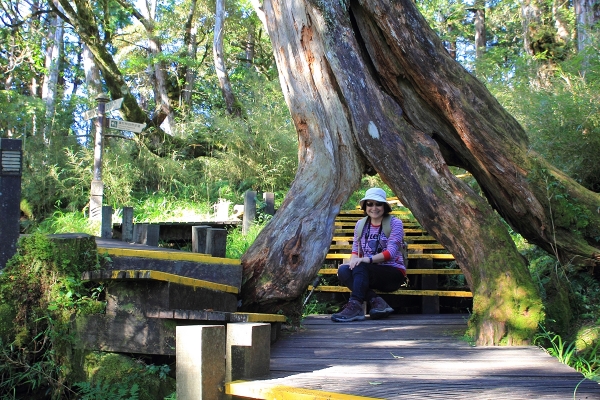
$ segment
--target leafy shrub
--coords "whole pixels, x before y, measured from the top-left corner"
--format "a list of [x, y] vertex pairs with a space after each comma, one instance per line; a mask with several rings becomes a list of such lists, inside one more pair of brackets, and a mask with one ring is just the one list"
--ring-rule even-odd
[[78, 382], [73, 385], [77, 389], [79, 398], [83, 400], [102, 400], [107, 399], [122, 400], [143, 400], [162, 399], [174, 391], [175, 387], [174, 379], [169, 377], [170, 367], [166, 365], [157, 366], [149, 365], [121, 354], [93, 352], [86, 356], [84, 363], [87, 374], [87, 381]]
[[47, 393], [52, 398], [62, 398], [69, 394], [68, 379], [73, 367], [71, 356], [72, 339], [70, 331], [71, 317], [82, 312], [100, 312], [105, 307], [98, 299], [99, 291], [84, 285], [80, 279], [81, 271], [94, 269], [98, 264], [94, 240], [69, 240], [67, 245], [59, 240], [53, 242], [43, 235], [35, 234], [20, 239], [17, 253], [7, 264], [0, 277], [0, 396], [8, 399]]

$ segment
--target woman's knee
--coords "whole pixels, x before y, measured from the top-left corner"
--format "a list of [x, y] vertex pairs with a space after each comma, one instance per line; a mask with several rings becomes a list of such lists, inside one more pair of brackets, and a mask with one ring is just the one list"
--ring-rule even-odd
[[343, 264], [338, 267], [338, 269], [337, 274], [339, 279], [342, 283], [353, 280], [352, 279], [352, 271], [347, 264]]

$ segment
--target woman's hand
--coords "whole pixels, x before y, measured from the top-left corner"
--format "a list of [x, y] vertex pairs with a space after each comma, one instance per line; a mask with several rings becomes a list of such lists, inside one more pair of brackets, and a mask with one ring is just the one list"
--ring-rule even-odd
[[350, 261], [349, 264], [349, 268], [351, 271], [354, 267], [362, 262], [369, 262], [369, 258], [367, 257], [362, 257], [353, 256]]

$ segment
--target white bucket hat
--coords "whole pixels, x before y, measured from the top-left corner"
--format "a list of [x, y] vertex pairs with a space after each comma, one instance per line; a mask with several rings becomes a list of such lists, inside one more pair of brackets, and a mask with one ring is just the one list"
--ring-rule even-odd
[[385, 208], [389, 211], [391, 211], [391, 207], [387, 201], [386, 196], [386, 192], [380, 188], [375, 187], [367, 190], [364, 197], [360, 201], [360, 206], [364, 211], [364, 201], [371, 200], [387, 204]]

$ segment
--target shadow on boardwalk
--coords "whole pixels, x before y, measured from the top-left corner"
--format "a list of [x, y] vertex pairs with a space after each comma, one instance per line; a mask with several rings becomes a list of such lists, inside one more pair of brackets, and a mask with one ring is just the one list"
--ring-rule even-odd
[[268, 383], [359, 396], [388, 399], [600, 399], [600, 384], [584, 379], [582, 375], [534, 346], [506, 347], [474, 347], [462, 339], [468, 315], [394, 315], [385, 320], [344, 323], [332, 323], [328, 316], [310, 316], [304, 320], [302, 330], [285, 336], [271, 347], [271, 375]]

